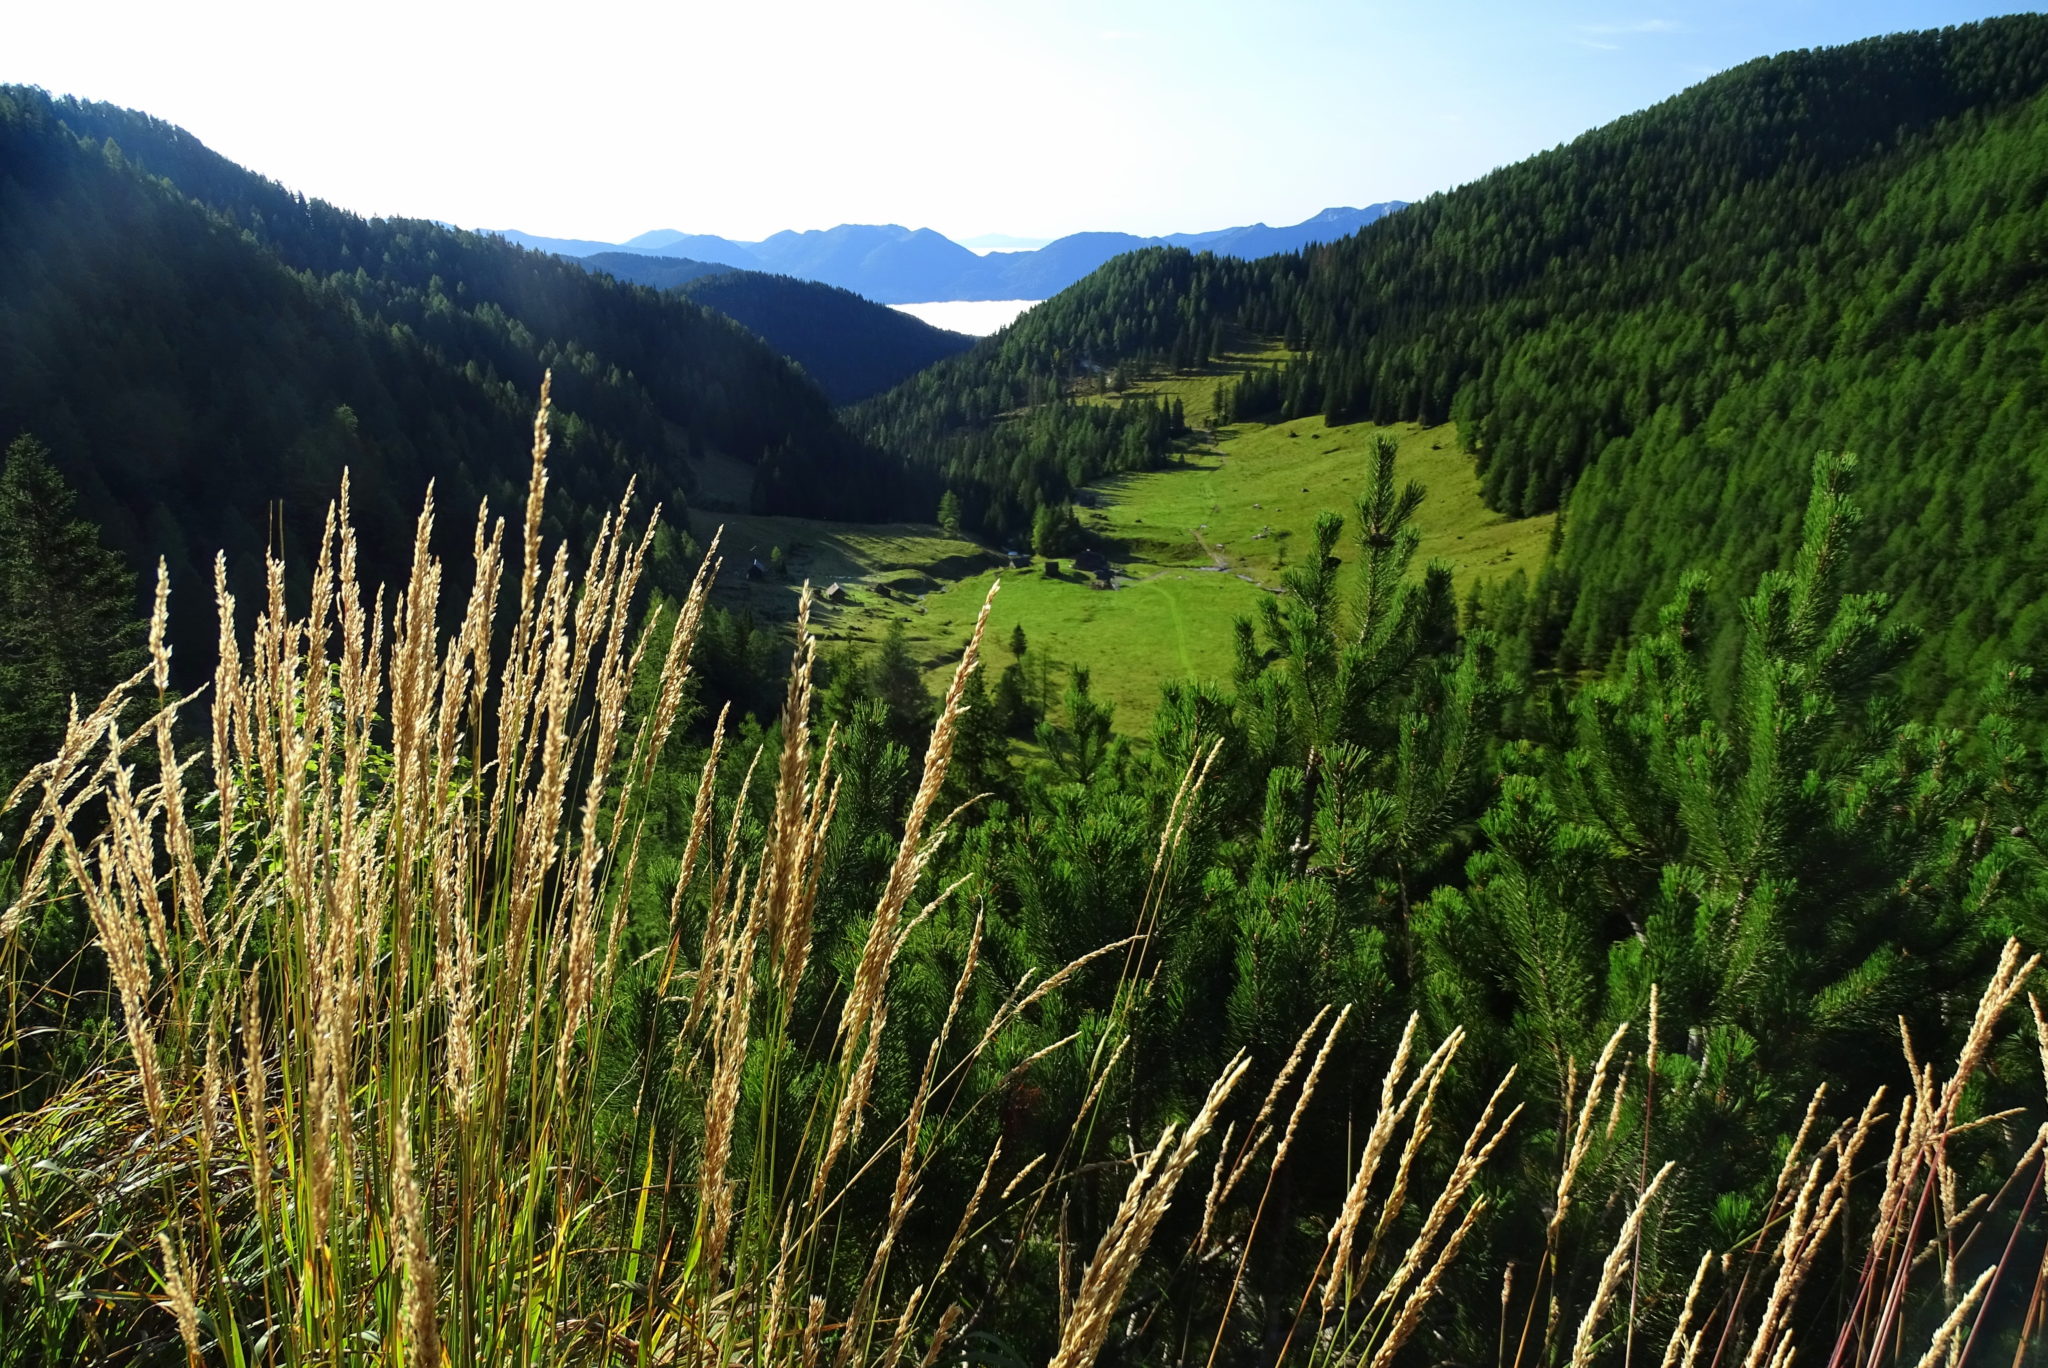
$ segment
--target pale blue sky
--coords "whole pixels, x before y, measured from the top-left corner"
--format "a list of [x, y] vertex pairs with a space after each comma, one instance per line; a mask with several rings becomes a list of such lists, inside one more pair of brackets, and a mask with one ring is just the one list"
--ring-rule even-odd
[[321, 7], [279, 0], [105, 0], [34, 7], [9, 19], [0, 78], [134, 106], [184, 125], [218, 150], [304, 191], [355, 209], [614, 241], [659, 226], [745, 238], [845, 222], [898, 222], [964, 237], [993, 231], [1045, 237], [1088, 228], [1150, 233], [1297, 221], [1328, 205], [1419, 198], [1560, 142], [1757, 55], [1959, 22], [2026, 7], [1947, 0], [1263, 0], [1015, 0], [1011, 3], [821, 0], [781, 3], [615, 0], [458, 6], [438, 0], [363, 0]]

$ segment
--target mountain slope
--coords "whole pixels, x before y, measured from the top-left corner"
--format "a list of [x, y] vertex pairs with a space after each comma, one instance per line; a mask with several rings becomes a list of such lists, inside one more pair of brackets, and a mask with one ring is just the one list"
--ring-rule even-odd
[[[1602, 660], [1619, 638], [1648, 626], [1684, 566], [1705, 565], [1732, 587], [1790, 554], [1814, 450], [1852, 448], [1864, 455], [1858, 579], [1893, 590], [1933, 637], [1911, 666], [1908, 684], [1924, 700], [1963, 700], [1994, 653], [2048, 650], [2048, 575], [2038, 531], [2048, 521], [2048, 392], [2043, 391], [2048, 115], [2048, 18], [2019, 16], [1751, 62], [1656, 106], [1318, 248], [1244, 265], [1167, 250], [1124, 258], [970, 353], [863, 407], [861, 419], [1001, 524], [1060, 494], [1043, 460], [1024, 463], [998, 415], [1124, 366], [1197, 364], [1227, 334], [1281, 337], [1302, 356], [1266, 386], [1261, 403], [1281, 414], [1433, 423], [1453, 415], [1476, 449], [1490, 502], [1508, 514], [1545, 510], [1576, 488], [1560, 571], [1544, 589], [1539, 632], [1566, 666]], [[1124, 459], [1118, 433], [1055, 463], [1104, 470]]]
[[1301, 223], [1274, 229], [1262, 223], [1201, 233], [1174, 234], [1149, 238], [1117, 233], [1083, 233], [1057, 239], [1037, 251], [992, 256], [987, 280], [976, 285], [990, 291], [988, 298], [1045, 298], [1072, 284], [1119, 255], [1158, 246], [1180, 247], [1248, 260], [1302, 249], [1313, 244], [1337, 241], [1405, 206], [1398, 202], [1385, 202], [1360, 209], [1330, 208]]
[[659, 290], [668, 290], [705, 276], [719, 274], [734, 269], [725, 265], [689, 259], [621, 251], [607, 251], [574, 258], [584, 268], [609, 274], [617, 279]]
[[494, 239], [414, 221], [366, 220], [289, 192], [221, 159], [179, 129], [141, 115], [11, 87], [0, 94], [0, 431], [40, 435], [118, 547], [142, 569], [166, 553], [179, 589], [203, 603], [216, 546], [247, 571], [278, 525], [295, 545], [313, 539], [344, 466], [351, 468], [370, 578], [400, 575], [419, 494], [431, 477], [456, 539], [480, 496], [514, 507], [525, 482], [527, 431], [543, 368], [553, 367], [559, 415], [554, 473], [565, 530], [588, 530], [634, 476], [647, 500], [686, 500], [693, 454], [719, 453], [755, 466], [755, 503], [764, 508], [865, 513], [888, 482], [878, 456], [839, 427], [821, 393], [793, 366], [729, 320], [689, 301], [622, 284]]
[[627, 244], [616, 244], [584, 239], [565, 239], [527, 233], [513, 229], [483, 230], [514, 244], [531, 250], [569, 257], [582, 257], [596, 254], [626, 251], [640, 252], [646, 250]]
[[731, 270], [702, 262], [610, 251], [578, 259], [584, 267], [653, 288], [674, 290], [740, 323], [804, 369], [835, 404], [853, 403], [895, 386], [918, 371], [973, 344], [970, 337], [934, 327], [906, 313], [874, 303], [844, 289], [787, 275]]
[[851, 292], [820, 283], [754, 272], [728, 272], [700, 277], [680, 287], [684, 295], [737, 321], [803, 368], [836, 404], [852, 403], [893, 387], [909, 376], [972, 346], [974, 338], [937, 328], [903, 312], [873, 303]]
[[1388, 201], [1359, 208], [1331, 207], [1300, 223], [1276, 228], [1259, 224], [1199, 234], [1173, 234], [1158, 240], [1157, 245], [1180, 246], [1248, 259], [1296, 251], [1317, 243], [1335, 242], [1405, 206], [1404, 202]]
[[849, 421], [871, 440], [903, 455], [914, 490], [911, 507], [935, 502], [946, 491], [960, 501], [965, 524], [999, 540], [1027, 540], [1039, 510], [1068, 502], [1076, 488], [1106, 474], [1144, 468], [1164, 458], [1178, 427], [1170, 410], [1144, 402], [1081, 405], [1064, 402], [1075, 393], [1114, 387], [1125, 365], [1181, 370], [1206, 368], [1230, 338], [1227, 302], [1243, 299], [1261, 275], [1258, 265], [1178, 249], [1153, 248], [1117, 256], [1079, 285], [1048, 299], [967, 351], [850, 410]]

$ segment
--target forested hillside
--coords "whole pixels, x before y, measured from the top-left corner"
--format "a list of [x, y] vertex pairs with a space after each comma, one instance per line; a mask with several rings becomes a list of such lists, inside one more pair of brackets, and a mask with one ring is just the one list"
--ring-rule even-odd
[[1575, 490], [1560, 572], [1540, 595], [1539, 634], [1562, 666], [1601, 661], [1624, 634], [1647, 629], [1683, 567], [1702, 563], [1719, 577], [1716, 603], [1785, 554], [1795, 533], [1807, 459], [1822, 447], [1860, 452], [1871, 519], [1857, 548], [1872, 577], [1931, 631], [1907, 675], [1910, 695], [1925, 703], [1960, 699], [1991, 655], [2048, 647], [2037, 531], [2048, 514], [2048, 406], [2042, 403], [2044, 190], [2048, 190], [2048, 18], [2022, 16], [1755, 61], [1559, 148], [1397, 213], [1334, 245], [1245, 265], [1161, 252], [1118, 260], [1010, 333], [870, 404], [862, 421], [898, 449], [928, 452], [932, 479], [958, 486], [974, 515], [999, 528], [1064, 495], [1063, 480], [1118, 465], [1129, 449], [1121, 431], [1034, 442], [997, 415], [1096, 381], [1118, 366], [1195, 364], [1232, 329], [1283, 340], [1299, 359], [1266, 388], [1278, 416], [1322, 412], [1334, 421], [1460, 418], [1495, 506], [1513, 514], [1552, 508]]
[[1037, 306], [962, 356], [933, 367], [852, 411], [851, 421], [877, 443], [903, 455], [920, 507], [953, 493], [965, 524], [998, 538], [1027, 534], [1039, 509], [1064, 504], [1078, 486], [1109, 472], [1143, 468], [1164, 458], [1179, 424], [1170, 411], [1143, 404], [1081, 405], [1064, 402], [1077, 391], [1116, 389], [1123, 367], [1199, 367], [1220, 351], [1232, 328], [1225, 302], [1241, 299], [1261, 267], [1177, 249], [1153, 249], [1116, 258], [1075, 287]]
[[588, 269], [604, 272], [620, 280], [643, 285], [659, 290], [671, 289], [702, 277], [721, 273], [733, 269], [723, 265], [683, 258], [661, 257], [625, 252], [604, 252], [571, 259]]
[[[564, 532], [588, 536], [630, 479], [673, 508], [689, 498], [691, 456], [714, 451], [756, 467], [754, 503], [763, 510], [876, 513], [889, 484], [878, 455], [839, 426], [822, 394], [797, 369], [727, 318], [688, 301], [607, 280], [547, 256], [418, 221], [362, 219], [238, 169], [172, 126], [141, 115], [9, 87], [0, 97], [0, 438], [33, 433], [82, 495], [81, 508], [141, 570], [167, 556], [180, 591], [209, 594], [214, 550], [225, 549], [238, 574], [252, 574], [267, 543], [310, 544], [344, 467], [351, 468], [369, 575], [402, 578], [416, 503], [430, 479], [443, 506], [470, 511], [482, 495], [505, 509], [525, 481], [524, 434], [543, 369], [552, 368], [561, 415], [555, 512]], [[678, 544], [660, 549], [657, 579], [672, 585], [692, 569]]]
[[797, 362], [835, 404], [852, 403], [892, 387], [931, 364], [969, 348], [974, 339], [932, 325], [841, 288], [782, 275], [727, 268], [706, 263], [630, 253], [603, 253], [576, 259], [584, 267], [657, 289], [672, 289], [740, 323], [785, 356]]
[[964, 352], [974, 339], [943, 329], [840, 288], [783, 276], [751, 272], [731, 272], [701, 277], [682, 286], [682, 295], [736, 320], [803, 367], [835, 403], [851, 403], [890, 388], [940, 360]]

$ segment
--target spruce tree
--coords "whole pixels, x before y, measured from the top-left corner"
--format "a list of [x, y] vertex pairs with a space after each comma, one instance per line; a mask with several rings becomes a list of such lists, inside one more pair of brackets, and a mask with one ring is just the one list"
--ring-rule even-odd
[[994, 692], [992, 708], [1002, 724], [1006, 735], [1026, 739], [1034, 735], [1039, 719], [1038, 711], [1032, 702], [1030, 685], [1022, 661], [1014, 661], [1002, 669]]

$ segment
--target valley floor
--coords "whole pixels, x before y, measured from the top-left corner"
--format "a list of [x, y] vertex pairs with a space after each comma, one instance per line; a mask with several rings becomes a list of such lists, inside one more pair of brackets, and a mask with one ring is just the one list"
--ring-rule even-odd
[[[1004, 578], [984, 656], [992, 673], [1011, 663], [1010, 630], [1022, 624], [1033, 656], [1091, 668], [1095, 695], [1116, 705], [1116, 728], [1130, 735], [1146, 731], [1162, 684], [1178, 677], [1223, 681], [1231, 674], [1233, 621], [1256, 612], [1259, 595], [1277, 591], [1283, 571], [1313, 545], [1313, 521], [1323, 509], [1351, 514], [1368, 478], [1370, 445], [1382, 428], [1363, 423], [1332, 427], [1311, 418], [1269, 425], [1234, 424], [1190, 445], [1175, 466], [1106, 480], [1086, 492], [1094, 506], [1081, 508], [1083, 528], [1118, 570], [1114, 590], [1098, 590], [1063, 561], [1061, 578], [1047, 577], [1043, 562], [1009, 569], [1000, 553], [923, 524], [867, 525], [772, 517], [697, 515], [699, 538], [724, 523], [727, 568], [719, 594], [728, 607], [783, 621], [793, 615], [800, 583], [842, 586], [839, 601], [819, 603], [813, 618], [821, 640], [875, 643], [898, 621], [936, 691], [943, 688], [993, 577]], [[1510, 520], [1482, 504], [1476, 473], [1452, 426], [1398, 425], [1399, 470], [1429, 490], [1416, 521], [1424, 534], [1417, 563], [1439, 558], [1451, 565], [1460, 595], [1473, 583], [1540, 568], [1555, 515]], [[788, 557], [787, 580], [749, 581], [745, 567], [778, 544]], [[1211, 376], [1158, 383], [1134, 393], [1215, 387]], [[1339, 554], [1350, 564], [1356, 553], [1347, 535]], [[1196, 422], [1201, 412], [1189, 397], [1183, 400]]]

